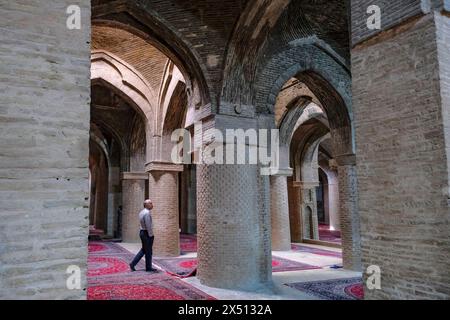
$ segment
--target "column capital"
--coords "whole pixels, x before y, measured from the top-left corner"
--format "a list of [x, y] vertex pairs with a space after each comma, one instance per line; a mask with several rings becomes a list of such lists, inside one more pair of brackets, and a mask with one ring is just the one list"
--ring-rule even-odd
[[184, 168], [183, 164], [176, 164], [168, 162], [162, 162], [152, 161], [154, 162], [147, 163], [145, 166], [145, 171], [148, 172], [158, 171], [175, 172], [181, 172], [185, 169]]
[[268, 168], [270, 177], [271, 176], [292, 176], [293, 174], [293, 169], [288, 167], [289, 168], [279, 168], [271, 167], [269, 168]]
[[354, 154], [342, 154], [344, 155], [339, 155], [334, 158], [335, 159], [338, 166], [351, 165], [356, 165], [356, 155]]
[[148, 173], [146, 172], [123, 172], [121, 175], [121, 180], [148, 180]]

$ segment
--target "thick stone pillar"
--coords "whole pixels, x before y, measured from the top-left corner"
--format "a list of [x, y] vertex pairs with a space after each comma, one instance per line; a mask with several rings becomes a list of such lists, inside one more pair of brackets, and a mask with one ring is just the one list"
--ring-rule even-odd
[[138, 243], [141, 241], [139, 237], [139, 223], [138, 214], [143, 208], [143, 203], [145, 199], [145, 185], [148, 179], [148, 173], [138, 172], [128, 172], [122, 174], [122, 238], [123, 242]]
[[253, 290], [268, 283], [271, 279], [271, 237], [269, 199], [269, 176], [260, 176], [260, 171], [258, 165], [197, 165], [197, 174], [198, 256], [198, 277], [203, 284], [214, 287]]
[[340, 205], [339, 200], [339, 188], [338, 179], [336, 176], [336, 180], [328, 184], [328, 191], [327, 196], [328, 204], [329, 220], [329, 224], [331, 229], [337, 231], [341, 231], [340, 222], [340, 216], [339, 209]]
[[288, 194], [287, 183], [287, 179], [286, 175], [274, 175], [270, 177], [270, 197], [271, 201], [270, 206], [271, 214], [272, 236], [272, 250], [283, 251], [291, 250], [291, 242], [289, 218]]
[[354, 156], [344, 157], [338, 162], [339, 193], [340, 213], [340, 220], [343, 262], [343, 268], [351, 270], [361, 270], [361, 249], [360, 226], [360, 220], [358, 210], [358, 194], [357, 185], [356, 166], [354, 162]]
[[288, 188], [289, 208], [289, 215], [290, 229], [291, 241], [299, 243], [303, 241], [303, 223], [301, 213], [301, 189], [299, 184], [294, 181], [293, 177], [287, 177]]
[[325, 172], [326, 173], [328, 182], [327, 187], [327, 200], [329, 219], [329, 224], [331, 229], [337, 231], [341, 231], [340, 224], [340, 213], [339, 191], [338, 174], [334, 166], [333, 169], [329, 168], [326, 169]]
[[152, 210], [153, 228], [155, 238], [153, 248], [154, 256], [163, 256], [168, 257], [180, 255], [180, 238], [179, 209], [179, 179], [178, 174], [183, 170], [183, 166], [165, 163], [158, 163], [154, 162], [146, 165], [146, 170], [149, 171], [149, 197], [152, 201], [154, 206]]

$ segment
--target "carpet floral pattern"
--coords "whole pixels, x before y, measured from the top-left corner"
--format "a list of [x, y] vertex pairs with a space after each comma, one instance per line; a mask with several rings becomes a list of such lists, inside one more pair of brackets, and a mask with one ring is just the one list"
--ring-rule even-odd
[[[197, 258], [156, 258], [153, 263], [170, 274], [175, 274], [179, 276], [185, 276], [193, 273], [197, 266]], [[272, 263], [272, 272], [297, 271], [304, 270], [319, 269], [320, 267], [298, 262], [278, 257], [273, 256]]]
[[327, 256], [331, 257], [342, 258], [342, 254], [343, 253], [334, 251], [321, 249], [311, 247], [298, 244], [291, 244], [291, 248], [293, 251], [310, 253], [323, 256]]
[[321, 224], [319, 224], [319, 240], [330, 242], [339, 243], [341, 243], [341, 235], [340, 231], [336, 231], [332, 230], [329, 229], [329, 225]]
[[180, 237], [180, 245], [181, 253], [183, 254], [188, 253], [197, 252], [197, 236], [192, 234], [181, 234]]
[[364, 298], [363, 289], [362, 278], [356, 277], [357, 278], [336, 279], [321, 281], [302, 282], [286, 284], [288, 286], [324, 300], [360, 300]]
[[89, 242], [88, 269], [88, 281], [87, 296], [88, 300], [213, 300], [214, 298], [182, 281], [175, 277], [170, 276], [164, 272], [149, 273], [145, 272], [145, 263], [142, 259], [136, 267], [137, 272], [131, 272], [128, 264], [133, 258], [133, 254], [114, 243], [110, 242]]

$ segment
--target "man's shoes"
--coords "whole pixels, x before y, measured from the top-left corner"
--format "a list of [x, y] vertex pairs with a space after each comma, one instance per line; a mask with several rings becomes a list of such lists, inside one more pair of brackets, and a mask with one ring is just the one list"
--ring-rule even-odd
[[132, 272], [136, 271], [136, 270], [130, 263], [129, 265]]
[[148, 270], [145, 271], [148, 272], [157, 272], [158, 270], [154, 268], [152, 268]]

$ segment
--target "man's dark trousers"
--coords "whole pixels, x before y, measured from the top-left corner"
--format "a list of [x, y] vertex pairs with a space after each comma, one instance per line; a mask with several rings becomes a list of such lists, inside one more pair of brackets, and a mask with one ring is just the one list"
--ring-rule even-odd
[[141, 249], [137, 254], [131, 263], [131, 266], [134, 268], [138, 263], [145, 254], [146, 267], [146, 271], [151, 271], [152, 267], [152, 249], [154, 238], [154, 236], [150, 237], [147, 232], [146, 230], [141, 230], [140, 233], [140, 238], [142, 243], [142, 247]]

